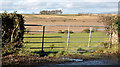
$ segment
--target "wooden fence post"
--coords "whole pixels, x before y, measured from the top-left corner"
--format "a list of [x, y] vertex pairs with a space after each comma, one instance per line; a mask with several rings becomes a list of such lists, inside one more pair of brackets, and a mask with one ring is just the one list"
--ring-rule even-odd
[[69, 44], [70, 32], [70, 24], [68, 27], [68, 34], [67, 45], [67, 49], [68, 51]]
[[45, 52], [43, 51], [44, 43], [44, 38], [45, 26], [43, 26], [43, 31], [42, 42], [42, 52]]
[[89, 37], [88, 48], [90, 48], [91, 38], [92, 27], [90, 27], [90, 32]]

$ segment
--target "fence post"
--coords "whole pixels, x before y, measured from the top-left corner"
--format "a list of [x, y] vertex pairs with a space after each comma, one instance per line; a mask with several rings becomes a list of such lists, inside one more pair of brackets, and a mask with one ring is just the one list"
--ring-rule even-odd
[[42, 42], [42, 52], [45, 52], [43, 51], [44, 43], [44, 38], [45, 26], [43, 26], [43, 31]]
[[112, 25], [110, 28], [110, 32], [109, 43], [109, 48], [111, 48], [112, 40]]
[[70, 24], [68, 27], [68, 34], [67, 45], [67, 49], [68, 51], [69, 44], [70, 32]]
[[92, 27], [90, 27], [90, 32], [89, 37], [88, 48], [90, 48], [91, 38]]

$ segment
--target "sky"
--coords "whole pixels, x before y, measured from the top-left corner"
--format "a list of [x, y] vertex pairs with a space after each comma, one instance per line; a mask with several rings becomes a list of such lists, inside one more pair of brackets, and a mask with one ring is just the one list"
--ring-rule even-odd
[[106, 13], [117, 12], [118, 10], [118, 4], [119, 0], [50, 0], [52, 1], [48, 0], [0, 0], [0, 13], [4, 12], [5, 10], [9, 13], [13, 13], [11, 12], [17, 11], [17, 13], [24, 14], [32, 14], [34, 12], [35, 14], [39, 14], [40, 11], [45, 10], [62, 10], [63, 12], [63, 14], [71, 14], [86, 13]]

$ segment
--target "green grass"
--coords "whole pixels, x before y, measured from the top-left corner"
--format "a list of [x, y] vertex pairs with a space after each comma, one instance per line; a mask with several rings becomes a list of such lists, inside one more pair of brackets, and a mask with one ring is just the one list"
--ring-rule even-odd
[[[72, 38], [72, 37], [87, 36], [89, 37], [89, 33], [74, 33], [70, 34], [71, 39], [70, 37], [70, 42], [71, 42], [78, 41], [76, 42], [83, 41], [87, 41], [88, 42], [89, 38]], [[87, 48], [88, 44], [89, 43], [69, 43], [69, 47], [78, 47], [76, 48], [69, 48], [69, 51], [76, 51], [78, 48], [89, 49]], [[44, 47], [67, 47], [67, 43], [46, 43], [45, 42]], [[43, 41], [48, 42], [67, 42], [67, 38], [44, 38], [46, 39]], [[42, 38], [24, 38], [24, 42], [42, 42]], [[42, 47], [42, 43], [26, 43], [25, 46], [30, 48], [31, 47]], [[53, 33], [49, 34], [45, 34], [46, 37], [49, 36], [54, 36], [65, 37], [66, 36], [67, 37], [67, 34], [63, 33], [65, 34], [59, 33]], [[94, 50], [99, 48], [101, 46], [102, 47], [104, 46], [99, 44], [101, 43], [91, 43], [90, 45], [92, 50], [93, 48]], [[52, 48], [54, 49], [50, 48], [46, 48], [43, 50], [48, 51], [62, 51], [67, 49], [65, 48]], [[105, 33], [101, 32], [96, 32], [92, 33], [92, 36], [107, 36]], [[91, 38], [91, 41], [106, 41], [109, 39], [107, 38]], [[42, 37], [42, 34], [36, 34], [32, 35], [28, 34], [25, 34], [24, 37]], [[42, 49], [40, 49], [30, 49], [33, 51], [38, 51]]]

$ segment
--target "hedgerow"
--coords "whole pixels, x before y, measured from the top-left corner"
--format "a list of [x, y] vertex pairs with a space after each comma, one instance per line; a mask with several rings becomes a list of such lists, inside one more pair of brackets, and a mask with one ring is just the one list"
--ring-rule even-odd
[[17, 12], [11, 13], [8, 14], [7, 12], [5, 12], [1, 14], [2, 22], [2, 49], [3, 57], [5, 55], [12, 54], [20, 50], [18, 49], [22, 47], [23, 40], [24, 30], [25, 29], [24, 26], [24, 17], [20, 14], [15, 13]]

